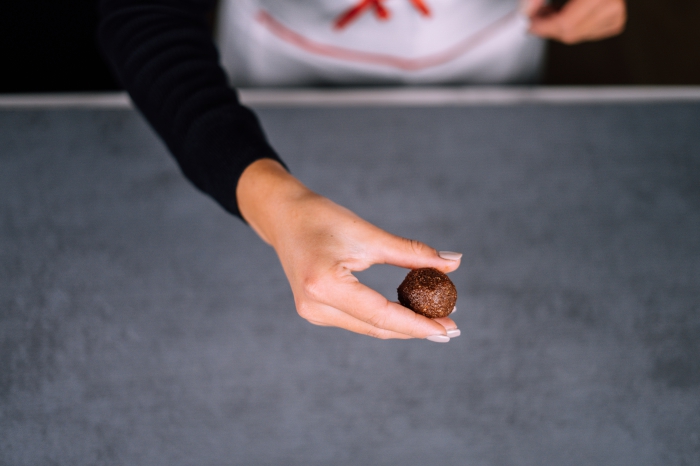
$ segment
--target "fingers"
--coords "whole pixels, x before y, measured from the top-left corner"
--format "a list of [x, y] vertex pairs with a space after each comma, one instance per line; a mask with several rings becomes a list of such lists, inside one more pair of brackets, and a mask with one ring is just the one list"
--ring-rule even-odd
[[371, 258], [373, 263], [384, 263], [412, 269], [427, 267], [432, 267], [447, 273], [455, 270], [459, 267], [462, 254], [449, 251], [438, 251], [418, 241], [399, 237], [385, 232], [384, 231], [382, 236], [378, 241], [374, 242], [371, 251]]
[[440, 342], [447, 342], [452, 338], [459, 336], [460, 332], [455, 322], [448, 317], [436, 319], [430, 319], [415, 313], [395, 302], [390, 302], [380, 294], [359, 282], [347, 267], [338, 264], [329, 270], [301, 281], [301, 287], [293, 287], [297, 310], [301, 317], [316, 325], [339, 327], [354, 332], [382, 339], [400, 339], [417, 338]]
[[360, 283], [356, 282], [338, 288], [334, 297], [335, 302], [340, 303], [339, 309], [349, 315], [374, 327], [408, 335], [415, 338], [425, 338], [439, 335], [446, 336], [446, 330], [444, 326], [437, 322], [420, 315], [398, 304], [390, 302], [379, 293]]
[[437, 338], [438, 340], [448, 338], [446, 324], [451, 331], [457, 328], [451, 318], [441, 322], [424, 317], [398, 304], [390, 302], [380, 294], [356, 280], [334, 280], [326, 276], [315, 283], [305, 287], [304, 291], [295, 295], [299, 314], [308, 321], [321, 325], [331, 325], [379, 338]]
[[623, 30], [626, 20], [626, 8], [624, 0], [571, 0], [559, 11], [553, 11], [541, 8], [530, 13], [531, 22], [530, 32], [542, 37], [558, 40], [568, 44], [572, 44], [584, 41], [602, 39], [618, 34]]
[[393, 264], [409, 268], [434, 267], [446, 272], [457, 269], [462, 254], [439, 252], [421, 243], [394, 236], [361, 219], [348, 210], [318, 195], [300, 195], [292, 188], [292, 195], [282, 197], [281, 208], [270, 210], [266, 219], [269, 242], [275, 249], [292, 288], [298, 313], [309, 322], [319, 325], [337, 327], [378, 338], [417, 338], [446, 342], [459, 332], [451, 319], [441, 321], [431, 320], [395, 303], [391, 303], [380, 294], [361, 284], [350, 272], [363, 270], [377, 263]]
[[520, 5], [520, 9], [522, 13], [529, 17], [532, 17], [546, 5], [546, 0], [521, 0]]
[[345, 329], [346, 330], [380, 339], [409, 339], [414, 338], [409, 335], [375, 327], [371, 325], [330, 306], [319, 304], [314, 305], [318, 314], [322, 320], [307, 319], [311, 324], [322, 326], [331, 326]]
[[434, 319], [433, 320], [441, 325], [448, 331], [453, 330], [458, 328], [455, 322], [449, 317], [444, 317], [440, 318], [436, 318]]

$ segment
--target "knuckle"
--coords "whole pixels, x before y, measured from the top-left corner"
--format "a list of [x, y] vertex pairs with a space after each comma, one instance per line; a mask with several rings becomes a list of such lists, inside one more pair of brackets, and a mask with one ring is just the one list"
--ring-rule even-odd
[[368, 336], [379, 339], [383, 340], [387, 340], [392, 338], [389, 334], [389, 333], [380, 329], [374, 328], [370, 328], [367, 333]]
[[567, 30], [562, 32], [560, 39], [560, 41], [564, 43], [564, 44], [571, 45], [575, 44], [578, 40], [578, 37], [574, 34]]
[[428, 249], [428, 246], [421, 242], [413, 239], [403, 238], [407, 248], [409, 250], [414, 254], [418, 255], [422, 255]]
[[321, 301], [325, 295], [325, 281], [322, 277], [313, 275], [305, 278], [302, 283], [302, 289], [305, 297], [313, 301]]
[[558, 39], [559, 40], [564, 43], [570, 45], [578, 41], [578, 29], [572, 21], [567, 18], [562, 18], [558, 25], [557, 31]]
[[625, 28], [627, 21], [626, 11], [625, 13], [624, 9], [620, 14], [617, 19], [616, 24], [618, 31], [616, 32], [622, 32]]
[[389, 332], [383, 331], [379, 331], [375, 337], [376, 338], [383, 340], [395, 339], [397, 337], [392, 336]]
[[609, 4], [606, 11], [606, 17], [610, 23], [616, 27], [624, 27], [627, 20], [627, 12], [625, 4], [623, 1], [618, 1]]
[[297, 302], [296, 305], [297, 312], [299, 316], [306, 320], [311, 322], [316, 320], [314, 310], [313, 312], [313, 307], [309, 303], [301, 301], [303, 302]]
[[615, 4], [617, 5], [612, 6], [608, 17], [612, 18], [616, 25], [624, 25], [626, 21], [626, 11], [623, 5]]
[[374, 327], [380, 328], [384, 327], [386, 323], [387, 317], [386, 313], [381, 311], [377, 311], [368, 316], [367, 323]]
[[366, 335], [371, 337], [381, 339], [382, 332], [378, 329], [375, 328], [371, 328], [367, 331]]
[[624, 1], [622, 0], [618, 0], [620, 1], [615, 2], [614, 6], [617, 13], [622, 16], [626, 16], [626, 5]]
[[419, 328], [420, 325], [421, 327], [421, 319], [425, 319], [424, 317], [416, 313], [411, 312], [408, 318], [410, 327], [413, 328]]

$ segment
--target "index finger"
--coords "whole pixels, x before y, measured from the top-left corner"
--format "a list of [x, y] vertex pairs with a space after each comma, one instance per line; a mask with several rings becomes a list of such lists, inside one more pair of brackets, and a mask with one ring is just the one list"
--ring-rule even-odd
[[399, 333], [422, 339], [427, 337], [441, 335], [446, 336], [447, 332], [445, 327], [439, 323], [416, 313], [396, 303], [391, 302], [377, 292], [357, 281], [333, 285], [330, 292], [321, 302], [334, 307], [374, 327]]

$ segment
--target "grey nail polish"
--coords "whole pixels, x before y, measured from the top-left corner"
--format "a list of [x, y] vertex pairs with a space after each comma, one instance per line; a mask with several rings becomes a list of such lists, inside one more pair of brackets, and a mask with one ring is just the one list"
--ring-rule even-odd
[[439, 251], [438, 254], [441, 258], [448, 260], [452, 260], [454, 261], [458, 260], [462, 257], [462, 253], [453, 252], [449, 251]]
[[461, 335], [461, 331], [458, 329], [450, 329], [452, 330], [447, 330], [447, 336], [451, 338], [453, 338], [457, 337]]

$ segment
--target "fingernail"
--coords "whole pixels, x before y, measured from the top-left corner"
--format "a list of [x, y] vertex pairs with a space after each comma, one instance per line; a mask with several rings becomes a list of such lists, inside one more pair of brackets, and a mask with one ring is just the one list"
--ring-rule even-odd
[[455, 305], [453, 308], [453, 309], [450, 314], [454, 313], [454, 311], [455, 313], [457, 309]]
[[426, 339], [433, 342], [444, 343], [446, 343], [450, 341], [450, 337], [443, 335], [434, 335], [432, 336], [428, 336]]
[[453, 338], [457, 337], [461, 335], [461, 331], [458, 329], [450, 329], [452, 330], [447, 330], [447, 335], [449, 338]]
[[453, 252], [449, 251], [439, 251], [438, 254], [441, 258], [448, 260], [452, 260], [454, 261], [458, 260], [462, 257], [462, 253]]

